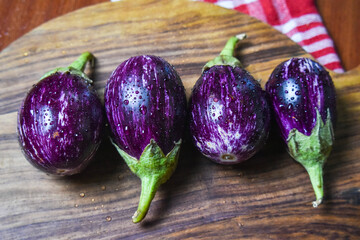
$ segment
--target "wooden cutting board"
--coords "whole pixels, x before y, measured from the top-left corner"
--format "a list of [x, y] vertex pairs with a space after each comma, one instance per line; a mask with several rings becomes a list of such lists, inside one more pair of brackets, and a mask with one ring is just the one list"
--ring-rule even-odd
[[276, 132], [272, 132], [265, 148], [250, 160], [237, 166], [223, 166], [212, 163], [196, 151], [187, 136], [183, 145], [177, 170], [169, 181], [161, 186], [144, 221], [139, 224], [132, 224], [131, 217], [136, 210], [140, 191], [140, 181], [129, 170], [109, 141], [105, 138], [92, 164], [82, 174], [64, 178], [49, 176], [32, 167], [24, 158], [17, 142], [16, 127], [17, 110], [28, 89], [46, 72], [60, 66], [66, 66], [84, 51], [91, 51], [97, 58], [93, 79], [102, 100], [107, 79], [116, 66], [133, 55], [151, 54], [163, 57], [177, 69], [189, 94], [193, 85], [200, 75], [202, 66], [218, 54], [230, 36], [243, 32], [247, 33], [248, 38], [238, 45], [236, 55], [255, 78], [260, 79], [263, 86], [275, 65], [291, 57], [302, 56], [310, 57], [299, 46], [269, 26], [245, 15], [205, 3], [188, 1], [147, 0], [135, 1], [127, 0], [115, 3], [106, 3], [88, 7], [55, 19], [37, 28], [16, 41], [0, 53], [0, 239], [175, 239], [197, 238], [217, 239], [357, 239], [360, 235], [360, 68], [344, 74], [332, 74], [338, 95], [338, 116], [335, 147], [325, 167], [325, 202], [315, 210], [311, 204], [315, 197], [307, 174], [304, 169], [290, 158]]

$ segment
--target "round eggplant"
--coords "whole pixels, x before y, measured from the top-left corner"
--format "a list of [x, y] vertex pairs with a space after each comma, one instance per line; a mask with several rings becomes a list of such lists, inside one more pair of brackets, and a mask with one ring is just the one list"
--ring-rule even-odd
[[22, 104], [18, 113], [18, 138], [24, 154], [26, 158], [32, 165], [45, 172], [56, 175], [70, 175], [78, 173], [84, 169], [92, 159], [100, 144], [101, 140], [101, 133], [103, 122], [102, 105], [92, 85], [92, 81], [83, 73], [86, 63], [93, 58], [92, 54], [85, 52], [76, 61], [66, 68], [58, 68], [46, 74], [29, 91]]
[[312, 202], [315, 208], [322, 202], [323, 196], [323, 166], [331, 151], [334, 140], [333, 128], [336, 118], [336, 97], [334, 85], [329, 74], [321, 65], [310, 59], [306, 58], [293, 58], [282, 63], [275, 68], [266, 84], [266, 88], [281, 135], [287, 145], [289, 153], [294, 159], [304, 166], [308, 173], [316, 196], [316, 201]]
[[177, 165], [179, 152], [186, 116], [186, 101], [185, 90], [180, 78], [175, 70], [170, 64], [160, 57], [143, 55], [130, 58], [118, 66], [108, 80], [105, 91], [105, 107], [114, 145], [133, 173], [137, 175], [141, 180], [142, 189], [138, 208], [133, 217], [133, 223], [140, 222], [145, 216], [159, 186], [170, 178]]
[[192, 91], [190, 102], [190, 129], [193, 140], [198, 150], [204, 155], [215, 162], [221, 164], [237, 164], [250, 158], [263, 147], [268, 137], [270, 122], [270, 112], [265, 93], [258, 82], [245, 70], [241, 66], [240, 62], [232, 56], [237, 42], [246, 35], [240, 35], [235, 37], [230, 38], [223, 50], [218, 57], [206, 64], [203, 70], [202, 76], [197, 81]]

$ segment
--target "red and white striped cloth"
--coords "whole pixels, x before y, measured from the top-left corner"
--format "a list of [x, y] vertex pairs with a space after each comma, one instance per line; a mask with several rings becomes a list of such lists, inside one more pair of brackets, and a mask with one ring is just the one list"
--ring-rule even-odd
[[312, 55], [318, 62], [332, 71], [340, 73], [344, 72], [337, 54], [332, 40], [328, 34], [313, 0], [197, 0], [200, 1], [209, 2], [229, 9], [233, 9], [243, 13], [247, 14], [271, 25], [276, 29], [285, 34], [294, 41], [303, 47], [304, 50]]

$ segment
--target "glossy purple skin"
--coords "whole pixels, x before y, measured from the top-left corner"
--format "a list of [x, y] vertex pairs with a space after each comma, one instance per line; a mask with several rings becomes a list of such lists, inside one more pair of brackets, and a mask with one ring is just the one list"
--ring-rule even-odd
[[222, 164], [235, 164], [247, 160], [263, 147], [268, 135], [270, 122], [270, 111], [265, 94], [260, 85], [248, 72], [240, 67], [222, 66], [214, 66], [204, 72], [197, 82], [193, 90], [190, 103], [190, 128], [193, 141], [200, 152], [215, 162]]
[[175, 146], [174, 142], [180, 141], [184, 128], [186, 113], [186, 100], [185, 91], [180, 78], [174, 68], [162, 58], [154, 56], [148, 56], [144, 55], [130, 58], [118, 66], [108, 80], [105, 92], [105, 104], [106, 112], [110, 127], [113, 134], [113, 139], [120, 148], [133, 157], [139, 159], [145, 147], [149, 144], [151, 139], [154, 139], [166, 156]]
[[18, 113], [18, 131], [19, 141], [25, 156], [32, 165], [47, 173], [58, 175], [70, 175], [81, 172], [92, 159], [101, 141], [101, 132], [103, 120], [102, 109], [101, 103], [95, 91], [90, 84], [78, 76], [72, 75], [68, 73], [55, 73], [38, 82], [28, 93]]
[[278, 65], [272, 73], [266, 85], [266, 90], [269, 95], [270, 101], [283, 138], [286, 142], [290, 131], [295, 128], [302, 133], [309, 136], [316, 123], [316, 109], [318, 109], [323, 121], [326, 122], [327, 114], [329, 109], [332, 122], [334, 125], [336, 116], [336, 100], [335, 89], [331, 78], [328, 72], [320, 65], [314, 61], [306, 58], [293, 58]]

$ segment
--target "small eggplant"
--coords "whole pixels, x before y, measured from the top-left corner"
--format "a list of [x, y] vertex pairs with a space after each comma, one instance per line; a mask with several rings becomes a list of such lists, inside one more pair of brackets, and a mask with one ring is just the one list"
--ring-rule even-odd
[[142, 188], [138, 208], [133, 217], [133, 223], [140, 222], [146, 215], [157, 190], [160, 185], [168, 180], [174, 171], [177, 165], [181, 141], [185, 123], [186, 113], [186, 101], [185, 90], [181, 80], [174, 68], [162, 58], [154, 56], [143, 55], [130, 58], [118, 66], [108, 80], [105, 91], [105, 107], [114, 145], [133, 173], [140, 178]]
[[250, 158], [263, 147], [268, 137], [270, 122], [270, 109], [267, 102], [266, 95], [257, 81], [245, 70], [241, 66], [241, 62], [232, 56], [237, 42], [241, 39], [245, 38], [246, 34], [242, 34], [235, 37], [231, 37], [218, 57], [206, 64], [203, 70], [202, 76], [197, 81], [192, 91], [190, 102], [190, 129], [193, 141], [198, 150], [204, 155], [215, 162], [221, 164], [236, 164], [244, 161]]
[[334, 140], [333, 126], [336, 118], [336, 97], [334, 85], [329, 74], [321, 65], [310, 59], [304, 58], [293, 58], [278, 65], [272, 73], [266, 85], [266, 90], [269, 96], [275, 117], [279, 127], [281, 135], [287, 146], [289, 154], [307, 170], [316, 196], [316, 201], [312, 202], [315, 208], [322, 202], [323, 196], [323, 166], [331, 151]]
[[18, 131], [19, 143], [26, 158], [31, 164], [44, 172], [56, 175], [72, 175], [81, 172], [88, 164], [92, 159], [100, 144], [103, 119], [101, 103], [92, 85], [92, 81], [83, 73], [86, 64], [89, 60], [93, 60], [93, 56], [90, 52], [85, 52], [67, 68], [58, 68], [44, 75], [30, 90], [24, 100], [18, 113]]

